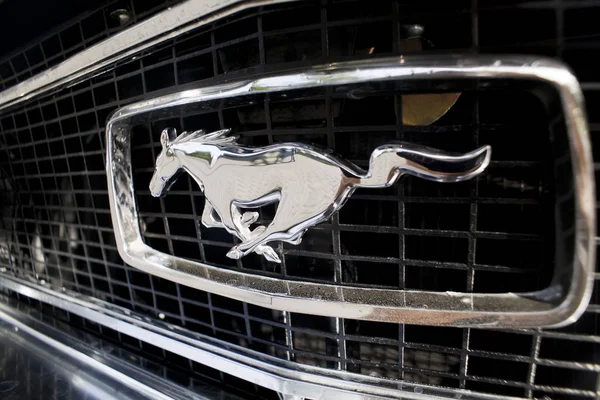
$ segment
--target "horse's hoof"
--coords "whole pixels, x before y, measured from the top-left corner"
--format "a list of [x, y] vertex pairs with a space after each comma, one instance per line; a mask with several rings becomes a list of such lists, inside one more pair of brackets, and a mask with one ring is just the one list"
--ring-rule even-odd
[[273, 248], [269, 246], [265, 245], [261, 246], [261, 253], [268, 261], [276, 263], [281, 263], [281, 260], [278, 255]]
[[225, 255], [229, 258], [234, 259], [236, 260], [241, 258], [242, 256], [242, 252], [235, 248], [233, 248]]
[[254, 223], [258, 220], [259, 216], [259, 212], [244, 212], [241, 217], [241, 221], [243, 225], [247, 227]]

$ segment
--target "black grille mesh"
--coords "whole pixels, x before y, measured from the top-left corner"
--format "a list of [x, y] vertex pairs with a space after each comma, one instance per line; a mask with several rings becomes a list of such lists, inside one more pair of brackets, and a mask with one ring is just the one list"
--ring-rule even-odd
[[[435, 48], [427, 51], [522, 53], [544, 54], [564, 58], [580, 77], [590, 111], [599, 102], [592, 52], [598, 52], [598, 33], [592, 17], [600, 12], [600, 4], [549, 2], [500, 3], [456, 2], [445, 5], [420, 3], [343, 1], [320, 4], [309, 2], [251, 10], [180, 38], [142, 58], [48, 98], [37, 100], [0, 116], [1, 182], [8, 195], [0, 233], [0, 266], [20, 275], [30, 275], [46, 283], [88, 294], [212, 336], [276, 356], [328, 368], [491, 393], [531, 397], [596, 397], [598, 368], [598, 296], [577, 324], [554, 331], [499, 331], [386, 324], [278, 312], [190, 289], [143, 273], [124, 264], [116, 252], [106, 191], [104, 121], [115, 108], [201, 79], [207, 83], [292, 66], [308, 65], [350, 57], [365, 57], [372, 47], [377, 56], [400, 54], [404, 24], [421, 23]], [[342, 104], [326, 92], [303, 102], [264, 102], [256, 107], [225, 109], [135, 128], [133, 156], [138, 199], [147, 241], [156, 249], [229, 267], [288, 278], [430, 290], [495, 291], [530, 289], [543, 286], [548, 263], [540, 255], [548, 253], [546, 197], [548, 182], [543, 151], [548, 141], [548, 122], [532, 95], [511, 90], [489, 92], [477, 88], [465, 91], [451, 112], [431, 127], [408, 128], [399, 124], [398, 96], [381, 96]], [[252, 256], [232, 265], [224, 255], [233, 242], [228, 234], [196, 224], [203, 202], [200, 191], [184, 176], [163, 201], [151, 200], [145, 188], [161, 128], [168, 125], [186, 129], [236, 127], [247, 144], [263, 145], [275, 141], [297, 140], [321, 143], [360, 163], [376, 145], [397, 138], [459, 151], [469, 150], [479, 143], [490, 143], [496, 151], [490, 173], [471, 183], [441, 186], [408, 178], [388, 191], [357, 192], [338, 217], [311, 232], [303, 247], [282, 247], [286, 263], [279, 269]], [[589, 112], [592, 132], [598, 129], [596, 118]], [[513, 265], [517, 253], [526, 261]], [[360, 112], [363, 103], [373, 112]], [[497, 218], [500, 212], [515, 219]]]
[[[54, 66], [80, 51], [93, 45], [123, 30], [124, 26], [134, 24], [141, 21], [171, 5], [175, 4], [182, 0], [154, 0], [146, 1], [142, 0], [118, 1], [104, 1], [106, 6], [81, 16], [76, 20], [65, 24], [57, 32], [47, 36], [42, 40], [25, 46], [9, 57], [4, 57], [0, 65], [0, 88], [6, 89]], [[114, 13], [118, 10], [123, 10], [128, 17], [128, 22], [121, 22]], [[20, 40], [16, 38], [12, 40]]]

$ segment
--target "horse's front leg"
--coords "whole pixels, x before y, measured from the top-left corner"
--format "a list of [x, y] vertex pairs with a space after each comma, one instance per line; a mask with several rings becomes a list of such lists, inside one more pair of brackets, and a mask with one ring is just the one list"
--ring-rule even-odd
[[258, 220], [259, 216], [259, 212], [245, 212], [241, 214], [238, 208], [233, 201], [230, 206], [230, 210], [233, 222], [235, 226], [242, 234], [242, 239], [245, 241], [249, 240], [252, 236], [252, 232], [249, 227]]
[[224, 227], [219, 216], [213, 207], [208, 200], [205, 200], [205, 204], [202, 216], [201, 221], [204, 226], [208, 228], [214, 228], [212, 227], [222, 228]]
[[238, 259], [254, 251], [259, 252], [264, 247], [271, 248], [266, 244], [271, 241], [278, 240], [300, 243], [304, 230], [297, 226], [302, 220], [297, 220], [291, 221], [281, 217], [281, 215], [294, 215], [293, 211], [294, 203], [284, 196], [282, 196], [276, 213], [271, 224], [265, 228], [261, 227], [254, 230], [250, 240], [246, 240], [235, 246], [228, 252], [227, 256], [231, 258]]
[[[252, 231], [250, 229], [250, 225], [257, 221], [259, 216], [259, 212], [245, 212], [241, 214], [236, 204], [232, 202], [230, 209], [233, 223], [241, 235], [242, 244], [247, 244], [266, 230], [265, 226], [259, 226]], [[274, 249], [266, 245], [258, 245], [253, 250], [257, 253], [263, 255], [266, 259], [273, 262], [280, 263], [281, 261]], [[237, 259], [242, 256], [234, 248], [226, 255], [232, 259]]]

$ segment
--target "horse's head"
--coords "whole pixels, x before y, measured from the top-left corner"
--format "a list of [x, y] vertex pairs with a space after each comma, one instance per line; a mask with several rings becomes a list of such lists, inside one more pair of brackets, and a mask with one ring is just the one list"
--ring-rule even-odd
[[[177, 174], [182, 168], [181, 160], [177, 157], [194, 157], [195, 160], [204, 159], [209, 166], [212, 157], [218, 147], [223, 146], [228, 147], [237, 145], [236, 141], [238, 137], [234, 135], [229, 137], [229, 128], [206, 134], [203, 130], [182, 132], [178, 137], [174, 128], [167, 128], [161, 132], [161, 140], [162, 149], [156, 160], [156, 165], [154, 174], [150, 182], [150, 188], [151, 194], [155, 197], [163, 196], [174, 181]], [[200, 172], [196, 163], [196, 168], [191, 172], [196, 181], [202, 186], [196, 173]]]
[[165, 196], [167, 190], [174, 181], [177, 174], [181, 168], [181, 164], [179, 160], [175, 155], [171, 148], [172, 143], [176, 137], [176, 130], [172, 128], [168, 128], [162, 131], [160, 140], [162, 147], [161, 151], [156, 160], [155, 170], [150, 182], [149, 186], [152, 196], [157, 197]]

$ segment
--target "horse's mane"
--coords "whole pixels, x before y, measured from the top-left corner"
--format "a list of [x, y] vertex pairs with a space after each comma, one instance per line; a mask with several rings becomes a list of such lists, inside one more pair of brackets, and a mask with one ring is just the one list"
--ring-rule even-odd
[[171, 141], [171, 145], [186, 143], [198, 143], [215, 144], [219, 145], [224, 144], [230, 144], [237, 143], [238, 136], [236, 135], [228, 136], [231, 130], [232, 129], [224, 129], [218, 131], [206, 134], [204, 130], [191, 131], [187, 131], [182, 133], [173, 140]]

